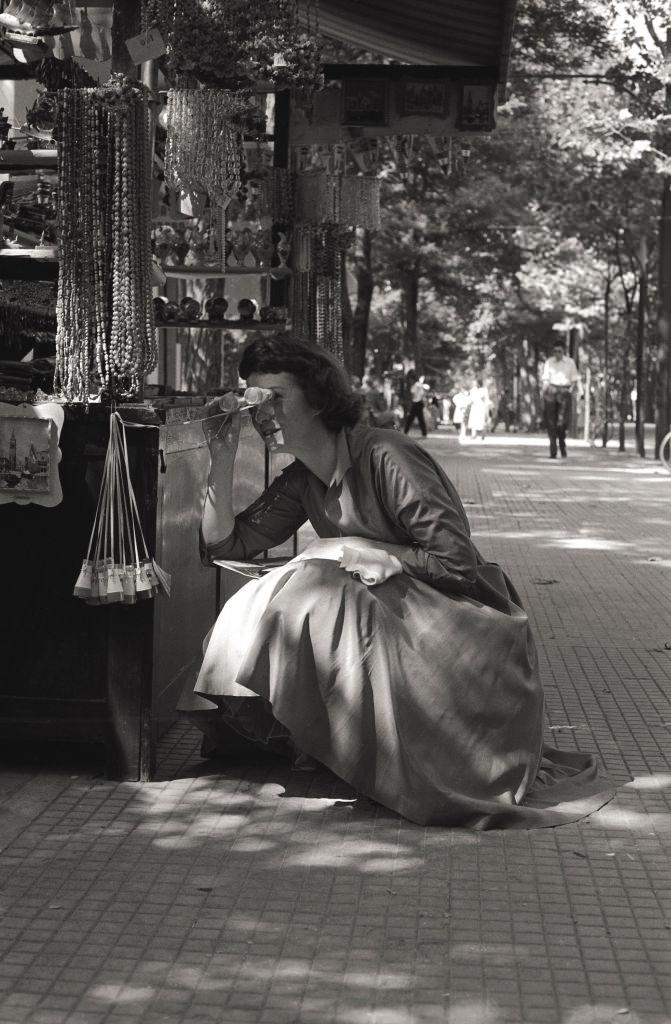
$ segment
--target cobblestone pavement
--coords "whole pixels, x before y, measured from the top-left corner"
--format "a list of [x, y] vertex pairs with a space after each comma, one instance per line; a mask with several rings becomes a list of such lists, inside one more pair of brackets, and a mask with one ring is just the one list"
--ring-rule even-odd
[[502, 436], [461, 447], [444, 432], [423, 442], [445, 464], [465, 500], [478, 544], [488, 556], [503, 562], [518, 586], [535, 624], [547, 694], [548, 739], [561, 747], [596, 750], [619, 789], [615, 800], [587, 820], [555, 829], [488, 833], [420, 828], [356, 796], [330, 775], [292, 774], [277, 760], [221, 764], [200, 761], [196, 735], [180, 723], [163, 740], [160, 777], [150, 784], [110, 783], [89, 768], [40, 769], [10, 764], [0, 777], [0, 1024], [420, 1024], [437, 1021], [452, 1024], [666, 1024], [671, 1021], [671, 771], [668, 742], [671, 728], [671, 477], [652, 460], [572, 445], [567, 461], [550, 462], [540, 440]]

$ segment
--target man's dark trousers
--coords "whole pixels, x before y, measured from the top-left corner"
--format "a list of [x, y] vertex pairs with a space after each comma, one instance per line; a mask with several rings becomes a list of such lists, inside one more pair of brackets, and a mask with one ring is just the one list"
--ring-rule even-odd
[[423, 436], [427, 436], [427, 430], [424, 417], [424, 408], [423, 401], [413, 402], [407, 415], [404, 426], [404, 433], [408, 433], [411, 425], [416, 418]]
[[549, 385], [544, 398], [546, 423], [550, 446], [550, 458], [557, 458], [557, 444], [562, 457], [566, 457], [566, 446], [565, 441], [571, 407], [571, 388]]

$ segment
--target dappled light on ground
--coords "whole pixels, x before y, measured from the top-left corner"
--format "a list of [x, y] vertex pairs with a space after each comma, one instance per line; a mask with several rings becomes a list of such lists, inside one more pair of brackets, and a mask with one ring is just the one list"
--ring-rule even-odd
[[561, 547], [573, 549], [612, 551], [631, 547], [630, 543], [613, 540], [607, 540], [602, 538], [582, 536], [583, 537], [563, 538], [555, 542]]
[[614, 1004], [602, 1003], [595, 1005], [590, 1003], [574, 1009], [562, 1019], [561, 1024], [614, 1024], [621, 1021], [625, 1024], [645, 1024], [645, 1018], [641, 1018], [631, 1007]]
[[647, 776], [638, 776], [627, 783], [625, 788], [635, 790], [640, 792], [663, 791], [671, 791], [671, 773], [658, 773]]
[[548, 742], [565, 750], [593, 751], [617, 788], [615, 798], [590, 817], [560, 828], [508, 832], [421, 828], [358, 795], [329, 772], [296, 773], [279, 757], [202, 759], [199, 734], [181, 720], [161, 740], [158, 777], [150, 783], [117, 783], [83, 772], [58, 776], [48, 798], [7, 837], [0, 865], [1, 1020], [17, 1024], [276, 1024], [614, 1024], [667, 1024], [671, 1017], [671, 894], [669, 865], [671, 850], [671, 679], [668, 488], [630, 456], [571, 447], [566, 464], [549, 464], [541, 439], [534, 445], [464, 446], [432, 436], [427, 445], [437, 454], [465, 500], [479, 548], [508, 571], [534, 624], [546, 694]]

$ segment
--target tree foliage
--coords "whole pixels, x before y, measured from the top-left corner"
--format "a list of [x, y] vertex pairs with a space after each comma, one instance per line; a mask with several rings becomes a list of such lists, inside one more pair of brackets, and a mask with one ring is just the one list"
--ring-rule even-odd
[[373, 240], [372, 267], [375, 283], [368, 334], [378, 365], [403, 353], [431, 372], [437, 383], [451, 387], [464, 372], [487, 370], [502, 388], [525, 365], [531, 374], [561, 327], [581, 326], [581, 357], [588, 360], [601, 387], [604, 407], [632, 381], [636, 329], [644, 334], [647, 378], [653, 373], [660, 180], [669, 170], [666, 139], [670, 117], [665, 111], [662, 26], [668, 14], [659, 0], [563, 0], [520, 0], [509, 87], [494, 133], [469, 138], [470, 159], [461, 160], [459, 143], [454, 144], [452, 161], [438, 161], [429, 141], [416, 141], [412, 156], [399, 162], [391, 152], [383, 170], [383, 227]]

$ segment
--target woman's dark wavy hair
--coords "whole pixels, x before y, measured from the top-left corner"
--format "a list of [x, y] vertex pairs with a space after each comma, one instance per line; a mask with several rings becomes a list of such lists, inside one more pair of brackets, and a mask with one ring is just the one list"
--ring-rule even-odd
[[301, 342], [285, 332], [254, 339], [244, 348], [239, 366], [239, 376], [246, 380], [252, 373], [287, 373], [293, 376], [303, 392], [309, 405], [318, 412], [326, 428], [334, 431], [353, 426], [360, 420], [361, 405], [360, 400], [353, 392], [345, 370], [339, 362], [329, 353], [315, 345]]

